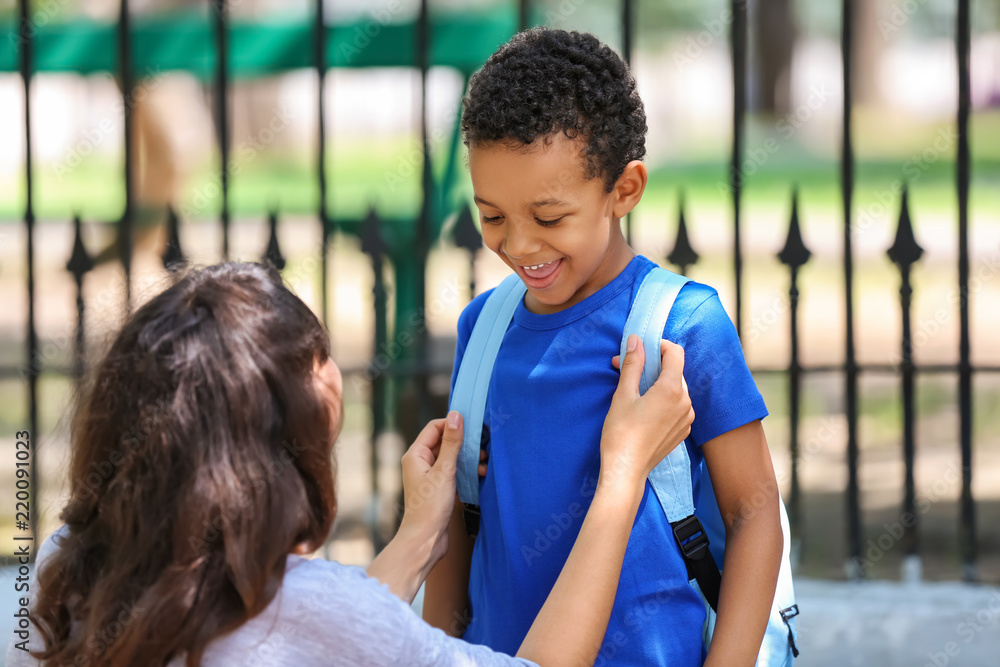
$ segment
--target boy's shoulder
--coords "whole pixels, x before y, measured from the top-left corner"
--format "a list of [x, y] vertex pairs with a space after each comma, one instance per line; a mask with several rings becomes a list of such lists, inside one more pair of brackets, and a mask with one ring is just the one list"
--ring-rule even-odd
[[[665, 331], [672, 330], [676, 333], [688, 323], [693, 315], [706, 316], [712, 319], [717, 319], [720, 315], [728, 322], [728, 317], [719, 299], [717, 290], [708, 284], [690, 279], [677, 294], [671, 310]], [[632, 301], [633, 303], [643, 280], [654, 268], [662, 268], [656, 263], [640, 255], [639, 257], [645, 264], [636, 277], [632, 290]]]

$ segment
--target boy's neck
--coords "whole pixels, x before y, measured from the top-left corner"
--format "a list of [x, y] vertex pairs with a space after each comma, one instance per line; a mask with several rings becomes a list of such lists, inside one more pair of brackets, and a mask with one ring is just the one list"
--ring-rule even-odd
[[636, 255], [635, 251], [627, 244], [619, 227], [609, 248], [603, 259], [589, 279], [584, 283], [570, 299], [560, 304], [553, 305], [540, 303], [531, 295], [530, 291], [526, 294], [524, 304], [528, 311], [537, 314], [552, 314], [569, 308], [597, 292], [615, 279], [628, 265]]

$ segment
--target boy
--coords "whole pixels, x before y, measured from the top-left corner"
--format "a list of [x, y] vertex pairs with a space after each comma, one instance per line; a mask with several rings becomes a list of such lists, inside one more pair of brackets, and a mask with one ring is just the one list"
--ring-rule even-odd
[[[641, 280], [654, 265], [627, 246], [619, 222], [640, 200], [648, 178], [643, 158], [646, 117], [633, 79], [621, 58], [591, 35], [536, 28], [517, 35], [497, 51], [471, 81], [461, 125], [485, 244], [521, 277], [528, 288], [500, 347], [489, 389], [483, 437], [489, 467], [480, 466], [480, 526], [474, 542], [466, 530], [462, 505], [457, 502], [450, 526], [448, 553], [426, 579], [424, 619], [452, 634], [510, 653], [515, 652], [555, 581], [578, 532], [597, 479], [601, 431], [619, 375], [606, 361], [618, 351], [625, 321]], [[715, 633], [705, 665], [754, 665], [773, 599], [782, 544], [776, 483], [761, 423], [767, 411], [747, 367], [733, 326], [712, 287], [691, 282], [680, 291], [662, 336], [685, 347], [685, 375], [696, 416], [687, 441], [693, 470], [707, 466], [727, 528], [726, 558]], [[648, 483], [627, 547], [616, 600], [597, 664], [696, 666], [705, 659], [703, 640], [704, 604], [691, 585], [671, 528]], [[460, 317], [455, 373], [488, 292], [471, 301]]]

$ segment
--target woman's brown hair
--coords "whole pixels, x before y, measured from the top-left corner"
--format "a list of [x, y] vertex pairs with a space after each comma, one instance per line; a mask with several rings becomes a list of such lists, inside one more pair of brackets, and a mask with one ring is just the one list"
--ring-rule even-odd
[[199, 665], [207, 644], [263, 611], [282, 583], [288, 553], [311, 553], [325, 542], [336, 512], [331, 452], [338, 419], [312, 380], [315, 365], [329, 359], [329, 338], [316, 316], [284, 284], [275, 268], [256, 263], [226, 263], [193, 270], [140, 308], [129, 318], [77, 397], [71, 428], [70, 499], [60, 515], [69, 529], [38, 574], [39, 592], [33, 617], [45, 640], [45, 650], [34, 655], [46, 665], [159, 666], [186, 652], [187, 666]]

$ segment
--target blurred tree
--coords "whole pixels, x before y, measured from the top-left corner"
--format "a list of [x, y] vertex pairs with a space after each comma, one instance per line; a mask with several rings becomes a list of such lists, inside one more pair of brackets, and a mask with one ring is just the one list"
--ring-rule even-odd
[[855, 64], [853, 68], [854, 92], [855, 102], [865, 105], [878, 105], [882, 100], [881, 86], [879, 80], [879, 65], [883, 59], [891, 29], [898, 27], [899, 17], [893, 17], [894, 4], [893, 0], [870, 0], [856, 3], [854, 27], [855, 49]]

